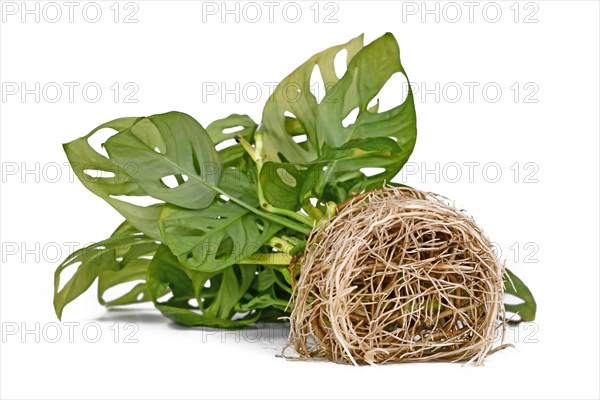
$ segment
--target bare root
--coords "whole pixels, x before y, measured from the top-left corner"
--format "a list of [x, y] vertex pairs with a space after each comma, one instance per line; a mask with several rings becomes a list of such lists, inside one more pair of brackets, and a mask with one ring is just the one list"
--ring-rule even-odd
[[503, 267], [494, 253], [491, 243], [471, 218], [453, 207], [441, 196], [406, 188], [387, 187], [356, 198], [338, 208], [340, 214], [325, 225], [312, 232], [309, 238], [294, 296], [291, 317], [291, 343], [302, 358], [325, 358], [337, 362], [378, 364], [390, 362], [411, 362], [437, 360], [454, 361], [472, 361], [479, 365], [492, 349], [496, 338], [504, 333]]

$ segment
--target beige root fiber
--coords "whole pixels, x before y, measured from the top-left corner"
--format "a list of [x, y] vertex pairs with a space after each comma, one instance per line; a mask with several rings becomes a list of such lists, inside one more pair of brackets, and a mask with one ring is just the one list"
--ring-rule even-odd
[[315, 229], [308, 238], [306, 250], [301, 260], [301, 273], [294, 292], [291, 316], [291, 343], [301, 358], [325, 358], [333, 361], [354, 364], [379, 364], [391, 362], [443, 361], [468, 361], [480, 364], [504, 332], [503, 267], [495, 254], [491, 243], [471, 218], [453, 206], [443, 197], [409, 188], [388, 187], [365, 193], [338, 207], [339, 214], [326, 224]]

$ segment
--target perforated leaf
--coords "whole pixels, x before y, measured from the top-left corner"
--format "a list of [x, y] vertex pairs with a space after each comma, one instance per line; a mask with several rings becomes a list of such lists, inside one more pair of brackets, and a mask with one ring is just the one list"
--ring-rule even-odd
[[[227, 199], [218, 196], [207, 209], [191, 210], [169, 205], [164, 207], [159, 218], [159, 226], [165, 242], [183, 265], [193, 270], [210, 271], [217, 271], [229, 266], [249, 257], [254, 253], [283, 226], [260, 217], [246, 208], [242, 207]], [[229, 170], [220, 184], [227, 192], [243, 198], [249, 199], [249, 205], [253, 207], [259, 207], [253, 183], [241, 172], [234, 174]]]
[[[209, 206], [217, 193], [212, 189], [220, 180], [222, 166], [209, 135], [196, 120], [186, 114], [178, 112], [170, 112], [139, 119], [130, 127], [121, 131], [107, 140], [106, 149], [111, 159], [118, 163], [133, 163], [139, 168], [135, 177], [140, 187], [153, 197], [178, 206], [195, 209]], [[182, 176], [185, 181], [174, 187], [166, 185], [164, 178]]]
[[[126, 222], [117, 229], [109, 239], [99, 242], [78, 250], [73, 253], [56, 269], [54, 279], [54, 307], [57, 315], [60, 319], [64, 307], [87, 290], [102, 272], [112, 271], [116, 272], [130, 269], [133, 266], [148, 265], [149, 261], [144, 256], [153, 255], [159, 246], [154, 239], [141, 234]], [[61, 274], [68, 268], [77, 268], [74, 274], [60, 289]]]

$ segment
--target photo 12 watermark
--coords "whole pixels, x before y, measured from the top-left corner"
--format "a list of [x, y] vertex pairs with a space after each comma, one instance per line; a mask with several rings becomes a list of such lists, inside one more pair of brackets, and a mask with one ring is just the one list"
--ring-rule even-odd
[[221, 329], [205, 328], [201, 329], [201, 339], [202, 343], [213, 342], [217, 340], [223, 343], [272, 343], [279, 343], [287, 341], [290, 333], [290, 329], [288, 324], [264, 324], [257, 328], [249, 327], [234, 330], [228, 329]]
[[[39, 241], [3, 241], [0, 245], [1, 256], [0, 259], [3, 264], [8, 264], [12, 262], [17, 262], [23, 264], [29, 264], [33, 263], [37, 264], [44, 263], [53, 264], [58, 263], [77, 250], [83, 251], [82, 260], [92, 260], [102, 253], [103, 248], [87, 248], [94, 243], [83, 243], [75, 241], [56, 242], [54, 241], [43, 242]], [[125, 243], [122, 247], [122, 253], [130, 249]], [[117, 248], [115, 254], [119, 253]]]
[[418, 162], [408, 161], [403, 167], [398, 176], [399, 181], [404, 184], [408, 184], [416, 182], [425, 183], [429, 183], [433, 182], [438, 183], [474, 183], [478, 182], [485, 183], [490, 183], [511, 182], [517, 184], [536, 184], [540, 183], [540, 167], [538, 163], [533, 161], [517, 161], [508, 163], [504, 162], [489, 161], [485, 162], [479, 161], [449, 162]]
[[111, 170], [107, 170], [105, 165], [102, 167], [95, 163], [76, 163], [51, 161], [47, 162], [31, 161], [5, 161], [0, 164], [0, 182], [4, 184], [11, 183], [19, 183], [23, 184], [34, 183], [38, 184], [43, 183], [55, 184], [63, 182], [73, 183], [78, 180], [74, 169], [81, 170], [81, 179], [85, 182], [96, 183], [100, 180], [104, 183], [113, 183], [117, 184], [126, 180], [129, 182], [136, 182], [136, 177], [139, 172], [139, 165], [133, 161], [121, 164], [113, 162]]
[[[540, 87], [538, 83], [531, 81], [520, 82], [470, 81], [458, 81], [444, 82], [405, 82], [397, 86], [394, 97], [399, 101], [405, 99], [411, 90], [415, 101], [423, 103], [492, 103], [507, 102], [529, 104], [536, 104], [540, 102]], [[289, 81], [276, 92], [279, 82], [266, 82], [215, 81], [201, 83], [200, 96], [202, 103], [218, 101], [222, 103], [248, 103], [253, 104], [270, 102], [281, 100], [290, 103], [296, 103], [302, 100], [303, 96], [312, 95], [318, 102], [333, 103], [339, 101], [336, 95], [339, 89], [336, 82], [323, 83], [318, 81], [310, 82], [307, 94], [304, 90], [304, 85], [300, 82]], [[272, 97], [275, 92], [281, 99]]]
[[140, 6], [138, 2], [104, 1], [88, 1], [84, 2], [74, 1], [65, 1], [61, 2], [51, 1], [1, 1], [0, 6], [0, 21], [4, 24], [19, 23], [23, 24], [34, 23], [44, 23], [49, 24], [81, 22], [95, 24], [105, 20], [115, 23], [134, 24], [139, 22], [139, 16]]
[[492, 24], [506, 21], [518, 24], [539, 24], [540, 3], [531, 1], [487, 1], [483, 2], [477, 1], [449, 1], [445, 2], [439, 1], [402, 1], [401, 6], [401, 23], [413, 22], [418, 23], [445, 23], [449, 24], [482, 22]]
[[515, 242], [508, 244], [501, 244], [496, 242], [492, 242], [494, 252], [499, 260], [504, 260], [511, 264], [538, 264], [540, 261], [539, 257], [540, 249], [540, 245], [535, 241], [528, 241], [524, 242]]
[[281, 22], [294, 24], [301, 22], [311, 22], [315, 24], [339, 24], [340, 2], [326, 1], [289, 1], [285, 2], [273, 1], [258, 2], [254, 1], [202, 1], [201, 6], [201, 23], [245, 23], [249, 24], [264, 23], [276, 23]]
[[97, 343], [103, 343], [135, 344], [139, 343], [138, 333], [140, 329], [137, 323], [129, 322], [115, 322], [109, 325], [104, 323], [92, 322], [81, 323], [79, 322], [25, 322], [7, 321], [1, 323], [1, 340], [2, 344], [19, 343], [88, 343], [92, 344]]
[[480, 82], [474, 81], [465, 81], [457, 82], [413, 82], [403, 85], [401, 95], [406, 96], [409, 85], [416, 101], [423, 103], [488, 103], [510, 102], [514, 103], [535, 104], [540, 102], [539, 96], [540, 86], [535, 82], [531, 81], [506, 83], [491, 81]]
[[28, 82], [5, 81], [1, 83], [0, 94], [1, 103], [81, 103], [81, 102], [94, 104], [101, 102], [124, 103], [138, 103], [140, 87], [136, 82], [117, 82], [103, 83], [91, 81], [85, 82], [78, 82], [74, 81], [66, 82], [39, 82], [41, 81]]

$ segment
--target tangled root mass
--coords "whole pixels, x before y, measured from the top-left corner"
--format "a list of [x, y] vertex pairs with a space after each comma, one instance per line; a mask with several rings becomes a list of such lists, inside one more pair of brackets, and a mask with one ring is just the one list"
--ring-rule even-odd
[[504, 330], [503, 283], [503, 267], [495, 254], [491, 243], [471, 218], [453, 207], [443, 197], [407, 188], [388, 188], [367, 193], [340, 207], [338, 216], [313, 232], [309, 238], [293, 300], [291, 318], [291, 342], [302, 358], [326, 358], [336, 362], [380, 364], [390, 362], [409, 362], [434, 360], [482, 362]]

